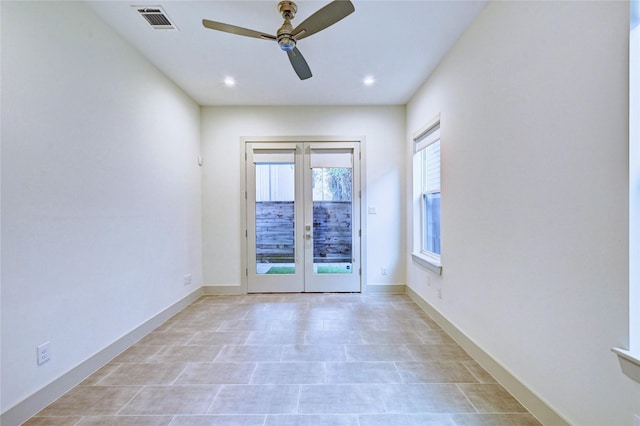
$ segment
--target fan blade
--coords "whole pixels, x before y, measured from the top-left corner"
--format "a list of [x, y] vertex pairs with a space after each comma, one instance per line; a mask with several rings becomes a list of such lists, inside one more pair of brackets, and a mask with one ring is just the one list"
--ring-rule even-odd
[[225, 32], [244, 36], [263, 39], [268, 40], [276, 40], [276, 36], [232, 25], [203, 19], [202, 22], [205, 27], [211, 29]]
[[306, 61], [300, 52], [297, 47], [292, 50], [287, 52], [290, 62], [299, 78], [303, 80], [310, 78], [312, 75], [311, 71]]
[[335, 0], [320, 9], [310, 16], [296, 27], [293, 31], [293, 35], [296, 40], [299, 40], [314, 34], [332, 25], [355, 11], [353, 4], [348, 0]]

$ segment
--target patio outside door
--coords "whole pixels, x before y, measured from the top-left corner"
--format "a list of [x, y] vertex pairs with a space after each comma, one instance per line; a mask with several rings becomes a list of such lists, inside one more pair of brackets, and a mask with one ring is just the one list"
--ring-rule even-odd
[[249, 293], [282, 292], [357, 292], [361, 291], [360, 248], [360, 197], [359, 142], [330, 142], [282, 143], [252, 142], [246, 144], [247, 224], [247, 287]]

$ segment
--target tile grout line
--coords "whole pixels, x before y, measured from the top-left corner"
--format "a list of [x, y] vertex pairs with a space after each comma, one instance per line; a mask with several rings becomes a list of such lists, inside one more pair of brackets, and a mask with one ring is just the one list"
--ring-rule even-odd
[[483, 383], [479, 377], [472, 371], [471, 371], [463, 361], [461, 361], [458, 363], [476, 379], [478, 384], [482, 384]]
[[205, 410], [205, 415], [208, 415], [214, 404], [224, 385], [219, 385], [217, 390], [213, 396], [211, 402]]
[[462, 389], [459, 384], [456, 383], [455, 385], [458, 390], [460, 391], [467, 401], [468, 401], [475, 411], [476, 414], [482, 414], [475, 405], [470, 399], [467, 395]]
[[184, 375], [188, 367], [192, 364], [194, 363], [190, 362], [186, 362], [183, 364], [185, 364], [183, 368], [180, 372], [181, 373], [177, 374], [175, 378], [168, 386], [175, 386], [177, 381]]
[[300, 402], [302, 391], [302, 385], [298, 385], [298, 392], [296, 406], [296, 414], [299, 415], [300, 413]]
[[133, 401], [147, 386], [148, 385], [142, 385], [134, 395], [125, 403], [122, 406], [119, 410], [118, 409], [114, 415], [114, 416], [118, 416], [123, 409]]

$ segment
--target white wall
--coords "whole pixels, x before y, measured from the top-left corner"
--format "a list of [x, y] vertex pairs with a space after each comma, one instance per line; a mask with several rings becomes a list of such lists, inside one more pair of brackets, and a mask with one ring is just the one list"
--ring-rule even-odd
[[[367, 204], [377, 208], [377, 214], [364, 217], [367, 223], [368, 284], [405, 284], [404, 225], [403, 207], [404, 167], [404, 135], [405, 117], [404, 106], [382, 107], [210, 107], [202, 109], [203, 181], [203, 260], [204, 284], [211, 286], [241, 286], [241, 195], [245, 191], [241, 187], [242, 162], [241, 157], [241, 137], [254, 136], [365, 136]], [[388, 275], [381, 276], [381, 266], [388, 268]], [[363, 215], [368, 210], [363, 204]]]
[[[199, 150], [199, 107], [99, 20], [80, 2], [2, 2], [2, 319], [2, 413], [199, 287], [201, 282], [201, 224]], [[36, 366], [36, 345], [51, 341], [52, 361]], [[184, 287], [183, 276], [191, 272], [193, 285]]]
[[[429, 273], [408, 259], [408, 285], [570, 422], [577, 425], [632, 425], [633, 414], [639, 412], [640, 389], [620, 372], [616, 356], [609, 351], [614, 346], [628, 347], [628, 50], [629, 15], [627, 2], [493, 2], [486, 7], [407, 106], [407, 133], [411, 135], [437, 113], [441, 113], [443, 178], [442, 203], [442, 277], [432, 276], [428, 286]], [[442, 288], [442, 299], [437, 299], [437, 289]]]

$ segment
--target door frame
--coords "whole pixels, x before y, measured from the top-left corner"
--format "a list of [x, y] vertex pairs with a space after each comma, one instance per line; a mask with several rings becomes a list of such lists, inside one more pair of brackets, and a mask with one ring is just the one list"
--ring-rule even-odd
[[290, 143], [355, 142], [359, 143], [360, 153], [358, 160], [360, 164], [360, 192], [359, 196], [360, 208], [360, 264], [361, 271], [360, 276], [360, 292], [365, 293], [367, 280], [366, 219], [366, 165], [365, 161], [366, 157], [366, 138], [362, 136], [260, 136], [256, 137], [241, 137], [239, 145], [241, 168], [240, 184], [241, 204], [241, 225], [240, 229], [241, 249], [241, 294], [248, 294], [248, 246], [247, 191], [247, 168], [246, 147], [247, 143]]

